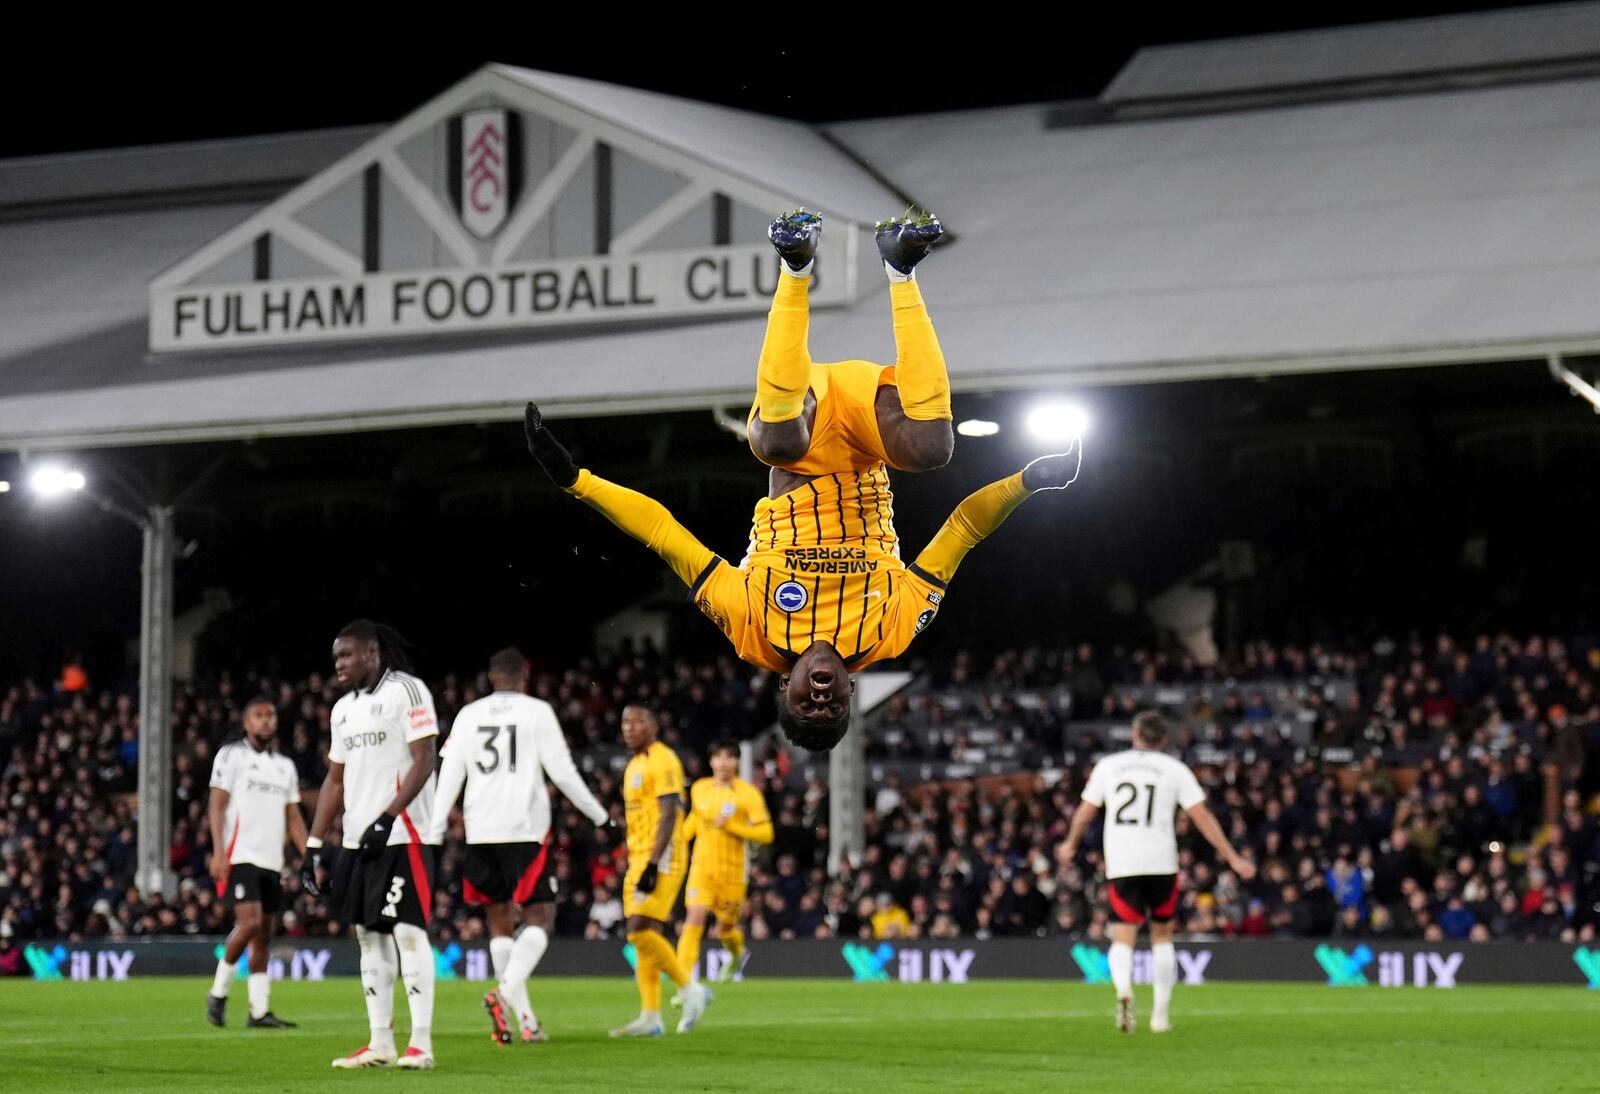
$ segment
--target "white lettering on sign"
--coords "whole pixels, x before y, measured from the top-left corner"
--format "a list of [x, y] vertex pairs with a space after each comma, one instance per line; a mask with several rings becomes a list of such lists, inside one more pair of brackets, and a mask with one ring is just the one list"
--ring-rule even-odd
[[[767, 245], [566, 260], [502, 268], [456, 269], [212, 286], [152, 287], [149, 344], [159, 352], [360, 339], [433, 333], [454, 333], [765, 310], [778, 281], [778, 259]], [[810, 295], [814, 307], [846, 303], [846, 279], [818, 274]]]
[[951, 950], [936, 950], [931, 952], [931, 964], [930, 979], [934, 982], [967, 983], [968, 979], [968, 972], [976, 956], [976, 950], [955, 951]]
[[327, 966], [331, 958], [331, 950], [296, 950], [292, 956], [290, 969], [291, 977], [295, 980], [320, 981], [325, 978]]
[[1207, 950], [1193, 952], [1177, 949], [1176, 956], [1182, 971], [1182, 982], [1189, 986], [1204, 985], [1204, 973], [1212, 957], [1211, 951]]

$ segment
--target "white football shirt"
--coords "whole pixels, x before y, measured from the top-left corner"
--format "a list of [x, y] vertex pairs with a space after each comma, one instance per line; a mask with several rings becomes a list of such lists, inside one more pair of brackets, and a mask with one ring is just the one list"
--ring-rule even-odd
[[224, 817], [224, 854], [229, 864], [250, 864], [275, 873], [283, 869], [287, 823], [286, 806], [299, 803], [298, 774], [293, 762], [273, 751], [259, 751], [243, 738], [223, 746], [215, 755], [209, 787], [226, 791], [229, 796]]
[[[347, 849], [359, 848], [362, 835], [393, 799], [411, 762], [410, 743], [438, 734], [437, 719], [431, 694], [419, 678], [389, 669], [372, 689], [351, 691], [337, 701], [331, 714], [332, 732], [329, 760], [344, 765], [343, 843]], [[433, 773], [393, 826], [388, 842], [390, 846], [427, 842], [436, 783]]]
[[468, 844], [545, 842], [551, 826], [551, 805], [545, 782], [547, 777], [594, 823], [601, 824], [609, 816], [584, 783], [574, 763], [553, 708], [547, 702], [507, 690], [476, 701], [459, 711], [442, 750], [443, 760], [428, 843], [442, 842], [452, 807], [465, 784], [464, 822]]
[[1189, 808], [1205, 801], [1205, 794], [1191, 770], [1175, 757], [1154, 750], [1129, 749], [1102, 758], [1094, 767], [1082, 795], [1083, 801], [1102, 808], [1103, 847], [1107, 879], [1147, 875], [1170, 875], [1178, 872], [1178, 857], [1174, 823], [1176, 810]]

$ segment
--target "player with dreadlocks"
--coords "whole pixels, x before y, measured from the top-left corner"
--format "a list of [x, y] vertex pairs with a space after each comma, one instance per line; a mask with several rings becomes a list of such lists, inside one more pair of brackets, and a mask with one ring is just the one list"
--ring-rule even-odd
[[[344, 626], [333, 643], [334, 672], [339, 684], [350, 689], [332, 708], [329, 770], [317, 802], [302, 875], [306, 891], [319, 896], [326, 876], [322, 841], [342, 811], [343, 845], [332, 866], [332, 899], [336, 917], [355, 926], [360, 949], [361, 980], [370, 1022], [370, 1041], [355, 1052], [332, 1061], [335, 1068], [397, 1067], [424, 1070], [434, 1066], [431, 1038], [435, 966], [427, 930], [432, 910], [432, 848], [424, 844], [433, 806], [437, 719], [431, 695], [421, 680], [410, 674], [405, 642], [392, 627], [362, 619]], [[399, 974], [412, 1021], [409, 1048], [397, 1055], [393, 1031], [394, 983]]]

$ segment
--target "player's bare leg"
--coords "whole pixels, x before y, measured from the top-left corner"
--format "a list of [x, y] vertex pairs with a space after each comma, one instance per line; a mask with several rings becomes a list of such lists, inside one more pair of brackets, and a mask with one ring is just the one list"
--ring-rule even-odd
[[247, 985], [249, 1004], [249, 1016], [246, 1023], [247, 1028], [266, 1028], [285, 1029], [296, 1028], [298, 1024], [278, 1018], [270, 1009], [270, 987], [269, 960], [272, 935], [272, 917], [263, 915], [249, 946], [249, 974]]
[[208, 995], [207, 1019], [212, 1024], [221, 1028], [226, 1022], [226, 1006], [230, 985], [235, 976], [237, 964], [259, 930], [262, 918], [262, 904], [258, 901], [242, 901], [234, 906], [235, 925], [225, 941], [223, 954], [219, 961], [212, 988]]

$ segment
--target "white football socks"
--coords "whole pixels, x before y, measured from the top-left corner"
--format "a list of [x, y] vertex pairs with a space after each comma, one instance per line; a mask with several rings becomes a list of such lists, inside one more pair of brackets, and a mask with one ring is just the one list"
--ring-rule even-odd
[[538, 1020], [529, 1000], [526, 982], [548, 949], [548, 933], [541, 927], [527, 926], [516, 940], [510, 958], [500, 979], [499, 988], [503, 996], [511, 1003], [521, 1025], [528, 1029], [538, 1029]]
[[1154, 1000], [1152, 1020], [1158, 1023], [1167, 1022], [1170, 1002], [1178, 977], [1178, 972], [1175, 946], [1171, 943], [1152, 945]]
[[257, 973], [253, 972], [248, 975], [247, 990], [251, 1017], [259, 1019], [269, 1012], [270, 976], [267, 972]]
[[362, 986], [369, 1018], [370, 1034], [369, 1047], [378, 1054], [391, 1057], [396, 1055], [393, 1031], [393, 992], [397, 969], [393, 943], [387, 935], [357, 926], [357, 936], [360, 947], [360, 965]]
[[1108, 958], [1109, 970], [1114, 988], [1119, 999], [1132, 998], [1132, 976], [1133, 950], [1131, 946], [1113, 942], [1109, 949]]
[[431, 1024], [433, 1012], [435, 988], [435, 965], [433, 951], [425, 929], [406, 924], [397, 924], [393, 932], [400, 959], [400, 969], [411, 1018], [410, 1046], [431, 1054]]
[[209, 994], [217, 998], [227, 998], [229, 991], [229, 987], [236, 971], [236, 964], [229, 963], [224, 960], [219, 960], [215, 974], [213, 984]]
[[506, 966], [511, 954], [513, 946], [513, 939], [509, 937], [497, 936], [491, 938], [489, 945], [492, 967], [495, 978], [499, 980], [504, 978]]

